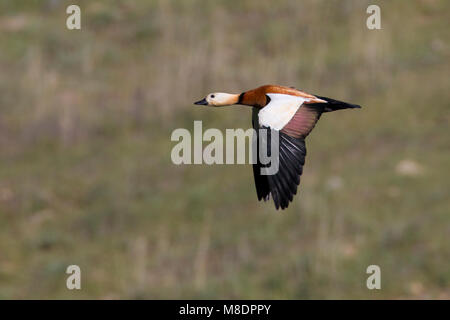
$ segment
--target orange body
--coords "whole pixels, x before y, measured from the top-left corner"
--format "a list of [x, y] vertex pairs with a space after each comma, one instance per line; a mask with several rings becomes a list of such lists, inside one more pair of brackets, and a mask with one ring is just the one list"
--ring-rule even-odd
[[294, 96], [298, 96], [310, 100], [305, 103], [325, 103], [326, 101], [320, 99], [315, 96], [301, 91], [294, 88], [276, 85], [265, 85], [242, 93], [239, 100], [239, 104], [247, 105], [257, 107], [264, 107], [268, 102], [266, 94], [271, 93], [285, 94]]

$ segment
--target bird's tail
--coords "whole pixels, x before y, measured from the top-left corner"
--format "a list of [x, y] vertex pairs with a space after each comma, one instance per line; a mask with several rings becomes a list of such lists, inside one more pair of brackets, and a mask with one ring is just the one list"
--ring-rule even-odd
[[354, 108], [361, 108], [361, 106], [360, 105], [352, 104], [340, 101], [325, 97], [319, 96], [315, 96], [323, 100], [327, 101], [327, 103], [321, 104], [320, 105], [324, 107], [324, 111], [322, 112], [330, 112], [343, 109]]

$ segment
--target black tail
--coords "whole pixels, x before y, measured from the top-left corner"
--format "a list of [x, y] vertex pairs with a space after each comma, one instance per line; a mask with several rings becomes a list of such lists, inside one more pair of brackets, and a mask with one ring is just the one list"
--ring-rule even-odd
[[317, 97], [323, 100], [327, 101], [327, 103], [325, 104], [319, 104], [324, 107], [323, 113], [324, 112], [330, 112], [343, 109], [354, 108], [361, 108], [361, 106], [360, 105], [352, 104], [332, 99], [326, 97], [316, 96]]

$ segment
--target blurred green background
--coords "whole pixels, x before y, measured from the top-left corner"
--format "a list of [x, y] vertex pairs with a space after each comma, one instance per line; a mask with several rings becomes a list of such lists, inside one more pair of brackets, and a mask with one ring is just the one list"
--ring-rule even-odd
[[[445, 0], [389, 1], [194, 1], [115, 1], [1, 0], [0, 11], [0, 298], [66, 298], [266, 298], [307, 299], [450, 298], [450, 170], [449, 108], [450, 104], [450, 2]], [[363, 109], [325, 114], [307, 140], [308, 154], [299, 194], [286, 211], [275, 211], [273, 204], [256, 201], [251, 165], [172, 165], [170, 154], [175, 143], [169, 139], [174, 128], [193, 128], [193, 120], [203, 120], [203, 128], [250, 128], [252, 110], [243, 106], [215, 109], [193, 107], [192, 102], [213, 91], [240, 92], [268, 83], [294, 86], [305, 91], [363, 105]], [[67, 291], [65, 268], [74, 263], [82, 269], [82, 290]], [[66, 29], [66, 7], [74, 2], [81, 6], [81, 31]], [[380, 265], [382, 290], [366, 289], [366, 267], [372, 264]], [[368, 4], [380, 5], [382, 30], [367, 30]]]

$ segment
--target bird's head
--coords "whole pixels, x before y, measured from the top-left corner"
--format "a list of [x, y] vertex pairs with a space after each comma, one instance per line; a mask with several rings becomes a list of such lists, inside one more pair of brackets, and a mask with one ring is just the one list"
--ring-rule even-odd
[[235, 94], [223, 93], [217, 92], [219, 93], [211, 93], [209, 94], [203, 99], [194, 103], [194, 104], [198, 105], [215, 106], [226, 106], [230, 105], [237, 104], [239, 100], [239, 94]]

